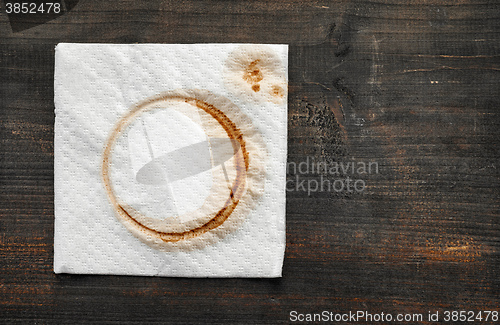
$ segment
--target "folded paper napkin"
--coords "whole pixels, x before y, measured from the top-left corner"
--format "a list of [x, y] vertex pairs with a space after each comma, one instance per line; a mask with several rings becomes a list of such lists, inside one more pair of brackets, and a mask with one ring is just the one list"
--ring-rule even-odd
[[280, 277], [285, 249], [285, 193], [287, 117], [287, 61], [288, 49], [286, 45], [235, 44], [202, 44], [180, 45], [144, 44], [123, 45], [62, 43], [56, 47], [55, 66], [55, 216], [54, 273], [146, 275], [196, 277]]

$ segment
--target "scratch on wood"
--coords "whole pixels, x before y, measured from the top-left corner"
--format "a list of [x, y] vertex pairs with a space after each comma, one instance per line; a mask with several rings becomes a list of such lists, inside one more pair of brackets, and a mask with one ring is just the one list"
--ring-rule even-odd
[[381, 67], [380, 62], [380, 55], [379, 42], [373, 34], [371, 39], [373, 39], [372, 44], [373, 50], [372, 59], [372, 63], [370, 71], [370, 76], [369, 83], [371, 86], [372, 91], [369, 97], [370, 105], [373, 106], [376, 104], [374, 98], [374, 93], [379, 90], [380, 86], [380, 80], [378, 79], [379, 69]]
[[500, 68], [494, 67], [483, 67], [475, 66], [463, 67], [459, 68], [447, 66], [442, 66], [438, 68], [422, 69], [415, 69], [403, 70], [402, 73], [424, 72], [430, 72], [442, 70], [487, 70], [500, 71]]

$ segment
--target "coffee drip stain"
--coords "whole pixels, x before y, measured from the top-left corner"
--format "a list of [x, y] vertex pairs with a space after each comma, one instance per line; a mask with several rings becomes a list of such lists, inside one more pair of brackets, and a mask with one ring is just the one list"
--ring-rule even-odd
[[262, 81], [264, 77], [263, 76], [262, 72], [258, 66], [258, 64], [262, 60], [259, 59], [252, 61], [248, 66], [243, 77], [243, 79], [250, 83], [256, 83]]
[[264, 77], [262, 72], [258, 65], [260, 61], [259, 59], [252, 61], [245, 70], [243, 77], [243, 79], [247, 82], [252, 85], [251, 87], [254, 92], [256, 92], [260, 91], [260, 86], [259, 82], [263, 80]]
[[237, 48], [230, 53], [226, 61], [224, 73], [225, 84], [228, 89], [233, 95], [241, 98], [246, 101], [269, 102], [277, 104], [283, 104], [287, 94], [287, 89], [286, 70], [281, 59], [271, 47], [260, 45], [245, 45]]
[[285, 96], [285, 91], [282, 87], [275, 85], [271, 87], [271, 95], [275, 97], [281, 98]]

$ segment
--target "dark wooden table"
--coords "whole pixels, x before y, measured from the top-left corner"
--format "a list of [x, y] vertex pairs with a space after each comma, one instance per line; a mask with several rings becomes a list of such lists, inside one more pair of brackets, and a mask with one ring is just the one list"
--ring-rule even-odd
[[[82, 1], [66, 1], [67, 14], [28, 29], [3, 11], [0, 15], [0, 98], [1, 102], [0, 193], [0, 323], [105, 323], [109, 322], [273, 324], [291, 322], [290, 311], [306, 313], [363, 311], [389, 314], [423, 314], [426, 324], [428, 312], [440, 312], [441, 322], [445, 311], [463, 310], [468, 311], [500, 310], [500, 176], [499, 172], [500, 144], [500, 3], [484, 0], [280, 1]], [[53, 157], [54, 115], [53, 92], [54, 46], [60, 42], [147, 43], [248, 42], [289, 44], [289, 161], [299, 163], [308, 157], [329, 162], [378, 162], [379, 172], [359, 176], [367, 186], [363, 192], [291, 191], [287, 194], [287, 245], [282, 279], [209, 279], [57, 275], [53, 274]], [[306, 179], [318, 179], [319, 173], [310, 173]], [[291, 186], [296, 175], [288, 174]]]

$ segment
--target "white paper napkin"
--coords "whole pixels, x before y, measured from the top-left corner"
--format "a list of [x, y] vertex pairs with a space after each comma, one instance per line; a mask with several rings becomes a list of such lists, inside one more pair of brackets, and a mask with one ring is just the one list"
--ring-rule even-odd
[[284, 45], [234, 44], [202, 44], [180, 45], [143, 44], [125, 45], [61, 43], [56, 48], [55, 71], [55, 216], [54, 273], [145, 275], [197, 277], [280, 277], [285, 249], [285, 199], [287, 131], [287, 86], [288, 47]]

